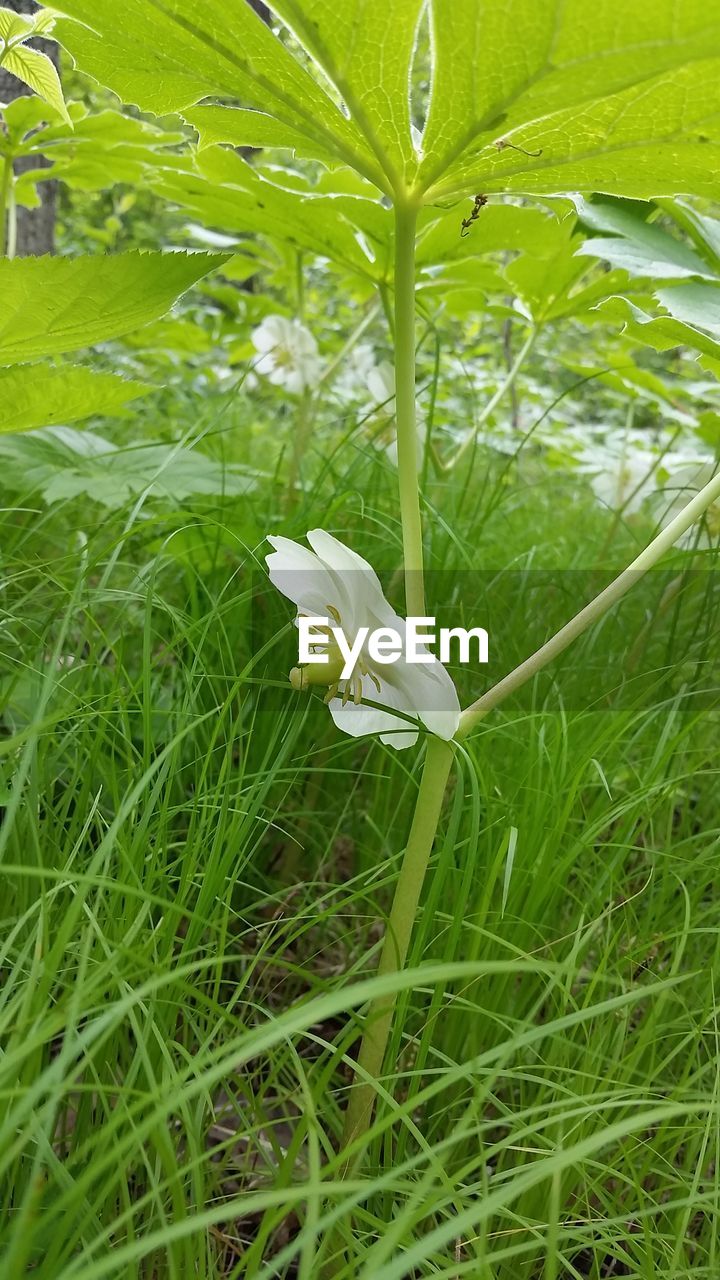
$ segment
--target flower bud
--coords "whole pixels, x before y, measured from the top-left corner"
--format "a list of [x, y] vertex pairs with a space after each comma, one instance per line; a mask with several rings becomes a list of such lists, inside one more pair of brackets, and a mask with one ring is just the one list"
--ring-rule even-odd
[[331, 687], [341, 678], [344, 664], [344, 660], [337, 650], [331, 649], [326, 662], [312, 662], [301, 667], [294, 667], [289, 674], [290, 685], [297, 691], [307, 691], [311, 685]]

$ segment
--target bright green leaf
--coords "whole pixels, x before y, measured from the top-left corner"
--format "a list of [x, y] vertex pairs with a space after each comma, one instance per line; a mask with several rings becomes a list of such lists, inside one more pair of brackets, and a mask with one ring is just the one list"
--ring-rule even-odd
[[17, 368], [0, 370], [0, 433], [25, 431], [46, 426], [76, 422], [98, 415], [109, 416], [121, 411], [127, 403], [147, 393], [151, 389], [144, 384], [127, 380], [109, 373], [97, 373], [85, 367], [21, 366]]
[[713, 286], [697, 283], [658, 290], [656, 295], [661, 305], [677, 320], [720, 336], [720, 284]]
[[[608, 322], [621, 324], [623, 333], [632, 341], [661, 352], [677, 347], [685, 347], [701, 355], [720, 359], [720, 342], [701, 330], [672, 316], [652, 316], [625, 298], [614, 296], [599, 306], [598, 311]], [[717, 331], [720, 338], [720, 326]]]
[[122, 21], [118, 21], [117, 0], [65, 0], [62, 11], [79, 22], [59, 22], [63, 42], [84, 70], [115, 91], [124, 100], [161, 115], [190, 107], [209, 96], [234, 100], [274, 116], [277, 120], [315, 140], [319, 146], [382, 183], [382, 172], [355, 123], [347, 118], [335, 96], [325, 91], [245, 1], [229, 5], [223, 0], [173, 0], [167, 4], [148, 4], [146, 0], [126, 0], [122, 7]]
[[44, 8], [33, 16], [33, 35], [47, 37], [53, 30], [59, 15], [55, 10], [48, 8]]
[[558, 222], [555, 216], [537, 207], [503, 204], [498, 202], [490, 204], [482, 210], [480, 217], [467, 237], [461, 236], [461, 222], [462, 212], [455, 208], [437, 218], [437, 210], [427, 209], [422, 216], [435, 215], [427, 230], [421, 227], [417, 255], [420, 266], [447, 262], [449, 258], [472, 258], [490, 253], [525, 250], [543, 257], [552, 252], [558, 237]]
[[[243, 3], [127, 0], [119, 23], [114, 0], [66, 0], [65, 11], [85, 25], [62, 23], [62, 34], [81, 66], [128, 100], [157, 112], [187, 108], [210, 96], [264, 112], [285, 128], [302, 136], [389, 192], [403, 180], [420, 187], [430, 203], [478, 192], [558, 193], [577, 190], [649, 198], [682, 192], [716, 195], [720, 170], [720, 140], [714, 121], [720, 113], [720, 0], [654, 0], [651, 13], [643, 0], [519, 0], [429, 0], [433, 30], [431, 66], [418, 68], [433, 84], [426, 125], [415, 144], [410, 108], [410, 84], [420, 82], [413, 66], [422, 0], [348, 0], [340, 6], [327, 0], [274, 0], [273, 8], [303, 47], [299, 57]], [[317, 64], [314, 72], [305, 69], [302, 51]]]
[[[162, 172], [153, 183], [154, 189], [165, 198], [180, 204], [199, 222], [208, 227], [228, 232], [269, 234], [276, 237], [290, 248], [328, 257], [349, 270], [374, 278], [383, 278], [387, 271], [392, 221], [390, 213], [377, 202], [350, 197], [337, 197], [302, 194], [278, 187], [262, 178], [234, 152], [219, 148], [210, 148], [199, 156], [198, 171]], [[375, 240], [375, 245], [364, 248], [358, 241], [357, 229], [361, 229], [366, 241]]]
[[177, 298], [211, 270], [227, 261], [227, 255], [134, 252], [103, 257], [0, 259], [0, 297], [4, 300], [0, 317], [0, 366], [22, 363], [35, 358], [67, 352], [126, 334], [165, 314]]
[[170, 444], [116, 446], [104, 437], [88, 430], [80, 432], [69, 427], [55, 427], [14, 438], [0, 437], [0, 463], [5, 480], [20, 491], [40, 492], [48, 503], [84, 497], [113, 510], [145, 492], [167, 504], [176, 505], [192, 497], [222, 498], [244, 496], [256, 487], [257, 475], [238, 465], [225, 465], [197, 450]]
[[7, 49], [0, 60], [2, 67], [33, 90], [42, 100], [46, 102], [70, 124], [70, 119], [65, 104], [58, 73], [51, 59], [41, 52], [22, 44]]
[[273, 8], [316, 60], [339, 92], [385, 172], [394, 182], [408, 174], [411, 178], [416, 165], [416, 156], [411, 137], [409, 87], [418, 21], [424, 0], [345, 0], [339, 5], [336, 0], [273, 0]]
[[688, 248], [658, 229], [655, 245], [649, 235], [645, 243], [609, 237], [599, 237], [588, 240], [577, 250], [578, 254], [598, 258], [633, 275], [659, 279], [677, 279], [688, 277], [714, 278], [707, 265]]
[[[34, 24], [32, 19], [3, 6], [0, 10], [0, 40], [7, 42], [27, 39], [33, 32]], [[0, 51], [0, 63], [4, 62]]]
[[[646, 198], [681, 191], [716, 194], [720, 164], [720, 140], [712, 119], [720, 110], [720, 4], [713, 0], [655, 0], [650, 10], [644, 0], [608, 0], [592, 6], [583, 0], [479, 0], [433, 0], [435, 58], [432, 101], [424, 137], [420, 181], [433, 197], [479, 191], [511, 191], [548, 194], [565, 191], [596, 191]], [[506, 143], [542, 154], [534, 157], [510, 148]]]
[[186, 110], [183, 114], [185, 120], [198, 131], [201, 148], [223, 143], [238, 147], [291, 149], [299, 156], [333, 164], [337, 164], [337, 159], [314, 139], [260, 111], [218, 106], [201, 106]]
[[707, 255], [715, 268], [720, 272], [720, 220], [700, 213], [685, 201], [668, 201], [664, 206], [671, 215], [675, 217], [692, 238], [700, 250]]

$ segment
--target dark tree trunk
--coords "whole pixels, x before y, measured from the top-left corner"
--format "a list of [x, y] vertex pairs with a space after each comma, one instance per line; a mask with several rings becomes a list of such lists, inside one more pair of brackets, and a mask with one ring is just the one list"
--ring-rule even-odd
[[[17, 255], [22, 256], [37, 256], [53, 252], [54, 246], [56, 195], [56, 182], [46, 181], [39, 184], [38, 191], [41, 203], [37, 209], [17, 208]], [[17, 97], [29, 94], [31, 91], [11, 74], [0, 68], [0, 102], [7, 102]], [[4, 6], [19, 14], [33, 14], [39, 7], [34, 0], [3, 0]], [[34, 156], [16, 160], [15, 171], [18, 175], [28, 169], [48, 166], [49, 162], [40, 157]], [[57, 67], [59, 59], [58, 47], [53, 41], [36, 40], [31, 43], [52, 59]]]

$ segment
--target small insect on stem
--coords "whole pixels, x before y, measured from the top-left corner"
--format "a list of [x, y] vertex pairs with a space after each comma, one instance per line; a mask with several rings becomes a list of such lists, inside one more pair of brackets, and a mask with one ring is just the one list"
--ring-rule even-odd
[[530, 158], [539, 158], [543, 153], [543, 149], [539, 148], [533, 152], [511, 142], [505, 138], [501, 138], [496, 140], [494, 144], [499, 152], [508, 149], [512, 149]]
[[473, 208], [469, 217], [462, 219], [461, 228], [461, 237], [464, 238], [469, 235], [470, 229], [472, 225], [477, 219], [482, 208], [486, 206], [488, 202], [488, 198], [483, 194], [477, 194], [474, 199], [474, 203]]

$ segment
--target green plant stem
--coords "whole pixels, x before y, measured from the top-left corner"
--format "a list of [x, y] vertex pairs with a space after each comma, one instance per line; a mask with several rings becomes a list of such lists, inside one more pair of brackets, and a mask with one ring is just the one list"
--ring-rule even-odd
[[457, 736], [460, 740], [478, 725], [486, 715], [527, 682], [564, 651], [571, 643], [609, 611], [643, 575], [653, 568], [662, 557], [720, 496], [720, 473], [718, 473], [647, 546], [616, 579], [538, 650], [470, 706], [463, 711]]
[[12, 201], [13, 169], [13, 164], [11, 156], [5, 156], [2, 161], [2, 175], [0, 179], [0, 256], [10, 256], [8, 252], [9, 224]]
[[[404, 966], [425, 875], [440, 819], [442, 805], [453, 757], [453, 745], [436, 738], [429, 738], [426, 756], [411, 828], [394, 896], [378, 969], [380, 976], [401, 971]], [[395, 995], [391, 994], [374, 1000], [368, 1013], [358, 1059], [359, 1070], [350, 1097], [345, 1119], [342, 1150], [364, 1136], [371, 1121], [376, 1093], [373, 1083], [381, 1074], [396, 1001]], [[348, 1159], [346, 1171], [354, 1161]]]
[[[398, 478], [403, 540], [406, 610], [409, 616], [423, 616], [425, 611], [422, 528], [417, 453], [415, 305], [415, 254], [418, 205], [398, 198], [395, 207], [395, 298], [394, 319], [396, 414], [398, 454]], [[391, 911], [378, 970], [382, 975], [401, 971], [404, 965], [427, 866], [434, 842], [453, 756], [452, 745], [432, 737], [428, 742], [416, 806]], [[359, 1071], [346, 1113], [342, 1147], [346, 1148], [365, 1135], [371, 1120], [375, 1096], [374, 1083], [381, 1073], [395, 1006], [395, 997], [391, 994], [376, 1001], [369, 1011], [358, 1060]]]
[[479, 432], [508, 392], [513, 388], [521, 369], [536, 342], [538, 332], [536, 328], [532, 328], [520, 349], [505, 379], [486, 405], [472, 431], [453, 456], [445, 463], [443, 468], [446, 472], [452, 470], [465, 455], [472, 446]]
[[415, 241], [418, 209], [415, 204], [398, 200], [395, 209], [395, 363], [398, 476], [403, 541], [406, 605], [408, 616], [424, 616], [423, 546], [417, 456], [415, 335]]
[[17, 208], [15, 194], [15, 184], [14, 175], [12, 171], [12, 162], [10, 162], [10, 170], [11, 174], [9, 188], [7, 204], [7, 232], [6, 255], [10, 260], [15, 258], [17, 247]]
[[288, 512], [292, 510], [297, 500], [297, 490], [301, 475], [302, 463], [311, 439], [315, 413], [315, 401], [312, 391], [307, 389], [302, 393], [299, 405], [297, 425], [294, 437], [287, 483], [286, 508]]
[[8, 158], [4, 157], [2, 161], [2, 175], [0, 179], [0, 256], [5, 256], [6, 240], [7, 206], [8, 182], [8, 170], [10, 162]]
[[304, 323], [305, 313], [305, 294], [304, 263], [302, 250], [296, 251], [296, 278], [297, 300], [296, 314], [299, 321]]

